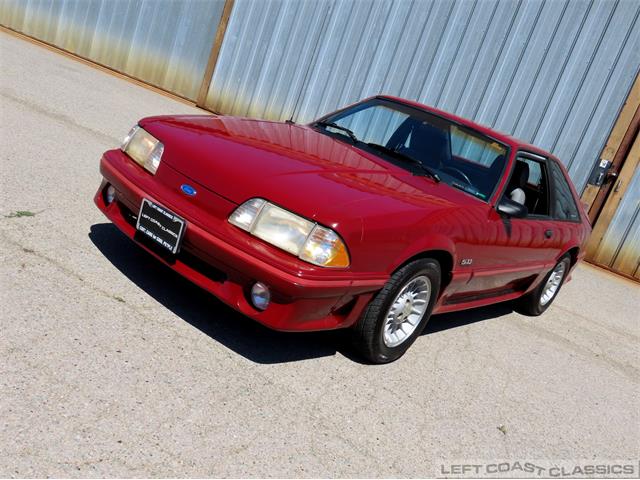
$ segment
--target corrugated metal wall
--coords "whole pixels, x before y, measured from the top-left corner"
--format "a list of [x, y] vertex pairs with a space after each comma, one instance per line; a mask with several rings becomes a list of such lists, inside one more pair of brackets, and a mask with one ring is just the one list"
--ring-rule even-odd
[[39, 39], [75, 54], [195, 101], [203, 76], [225, 0], [0, 0], [0, 24]]
[[291, 0], [236, 0], [206, 103], [207, 107], [223, 113], [283, 120], [293, 114], [296, 121], [308, 121], [341, 106], [378, 93], [388, 93], [424, 102], [513, 134], [554, 152], [566, 164], [579, 191], [583, 188], [640, 66], [640, 3], [636, 0], [606, 1], [412, 0]]

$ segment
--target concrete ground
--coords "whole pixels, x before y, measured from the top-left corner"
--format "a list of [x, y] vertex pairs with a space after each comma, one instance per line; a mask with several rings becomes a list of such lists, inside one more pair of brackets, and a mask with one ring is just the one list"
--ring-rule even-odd
[[[202, 476], [440, 476], [454, 465], [529, 462], [544, 466], [636, 462], [640, 456], [639, 372], [640, 368], [640, 286], [583, 264], [544, 317], [528, 318], [514, 313], [508, 304], [433, 318], [426, 332], [400, 361], [387, 366], [366, 366], [352, 357], [340, 333], [284, 334], [271, 332], [246, 319], [155, 262], [111, 226], [91, 202], [99, 183], [98, 160], [102, 151], [114, 147], [138, 118], [152, 114], [199, 112], [193, 108], [0, 31], [0, 477]], [[16, 216], [17, 211], [33, 212], [33, 216]]]

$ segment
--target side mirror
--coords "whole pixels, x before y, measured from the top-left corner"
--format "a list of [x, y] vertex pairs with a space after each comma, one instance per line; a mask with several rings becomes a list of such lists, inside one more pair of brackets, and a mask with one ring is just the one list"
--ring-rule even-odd
[[528, 210], [526, 206], [505, 197], [498, 204], [496, 208], [499, 213], [508, 217], [519, 218], [523, 218], [527, 216]]

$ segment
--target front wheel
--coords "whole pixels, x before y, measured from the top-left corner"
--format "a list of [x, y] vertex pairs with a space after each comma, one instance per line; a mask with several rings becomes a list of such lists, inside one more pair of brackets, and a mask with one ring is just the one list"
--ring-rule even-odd
[[538, 287], [516, 301], [515, 310], [522, 314], [530, 316], [539, 316], [549, 307], [557, 295], [569, 271], [571, 264], [569, 256], [564, 255], [542, 281]]
[[366, 308], [362, 316], [353, 329], [353, 339], [355, 348], [370, 362], [379, 364], [392, 362], [402, 356], [424, 329], [439, 293], [441, 278], [440, 264], [434, 259], [421, 259], [412, 262], [395, 272], [387, 283]]

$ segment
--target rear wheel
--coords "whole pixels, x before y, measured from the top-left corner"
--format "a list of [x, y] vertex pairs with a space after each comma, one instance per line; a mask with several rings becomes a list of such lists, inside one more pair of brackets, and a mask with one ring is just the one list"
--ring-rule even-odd
[[557, 295], [567, 275], [571, 265], [569, 255], [564, 255], [542, 281], [539, 286], [526, 295], [516, 301], [516, 311], [525, 315], [534, 316], [541, 315], [551, 304]]
[[420, 259], [408, 264], [393, 274], [387, 283], [366, 308], [362, 316], [353, 329], [353, 339], [355, 348], [371, 363], [387, 363], [395, 360], [402, 356], [420, 334], [428, 321], [440, 288], [441, 272], [439, 263], [432, 259]]

